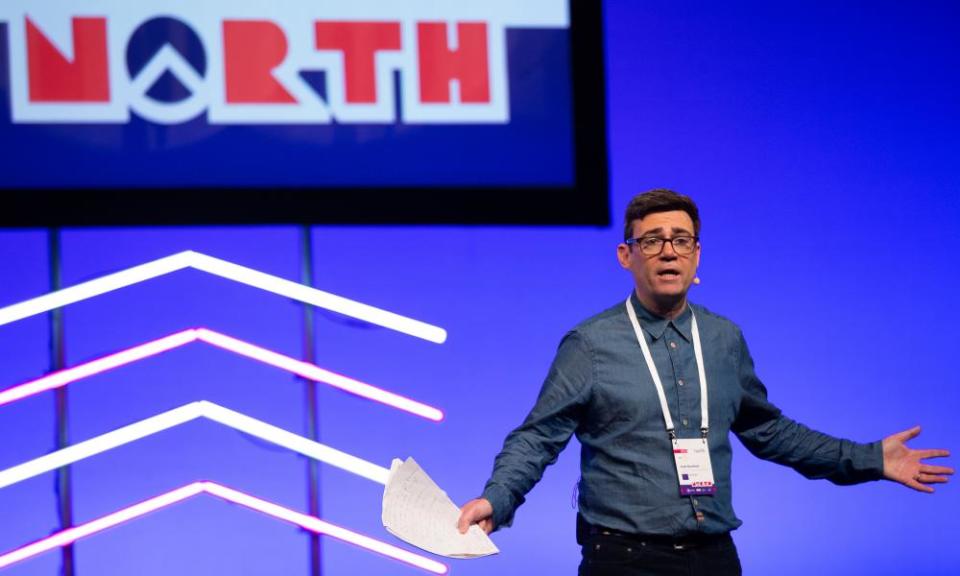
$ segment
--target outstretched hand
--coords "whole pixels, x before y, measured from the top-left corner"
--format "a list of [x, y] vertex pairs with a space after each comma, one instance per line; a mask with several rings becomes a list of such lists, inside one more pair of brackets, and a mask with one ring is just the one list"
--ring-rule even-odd
[[492, 518], [493, 510], [491, 503], [482, 497], [468, 502], [461, 509], [461, 513], [458, 523], [458, 529], [461, 534], [466, 533], [472, 524], [476, 524], [488, 534], [492, 532], [494, 527]]
[[953, 474], [954, 470], [950, 467], [925, 464], [922, 460], [933, 458], [949, 456], [949, 451], [940, 449], [931, 449], [915, 450], [906, 446], [906, 442], [918, 436], [921, 430], [920, 425], [910, 429], [889, 436], [882, 441], [883, 461], [883, 469], [885, 478], [896, 481], [915, 490], [927, 493], [934, 493], [934, 488], [928, 484], [943, 483], [948, 481], [947, 476]]

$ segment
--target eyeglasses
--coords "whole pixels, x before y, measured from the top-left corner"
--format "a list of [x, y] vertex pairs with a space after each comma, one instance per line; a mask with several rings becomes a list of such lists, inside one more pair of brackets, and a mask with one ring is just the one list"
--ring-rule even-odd
[[642, 236], [644, 237], [631, 238], [624, 241], [628, 246], [637, 245], [643, 254], [648, 256], [659, 255], [662, 251], [665, 244], [670, 243], [674, 252], [678, 255], [686, 256], [691, 254], [695, 251], [699, 238], [694, 236], [677, 236], [669, 239], [655, 236]]

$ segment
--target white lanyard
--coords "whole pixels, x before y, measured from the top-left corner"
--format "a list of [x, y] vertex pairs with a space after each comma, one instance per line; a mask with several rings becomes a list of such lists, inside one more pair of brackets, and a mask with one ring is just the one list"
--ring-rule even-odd
[[[657, 391], [667, 431], [671, 438], [676, 438], [675, 429], [666, 398], [663, 386], [631, 301], [629, 296], [626, 301], [627, 312], [653, 381]], [[696, 317], [691, 307], [691, 330], [700, 384], [701, 422], [701, 433], [706, 437], [709, 425], [707, 386], [700, 339]]]

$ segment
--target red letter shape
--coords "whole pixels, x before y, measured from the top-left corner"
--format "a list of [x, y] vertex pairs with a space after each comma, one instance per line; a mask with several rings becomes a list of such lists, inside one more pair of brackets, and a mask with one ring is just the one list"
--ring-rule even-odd
[[108, 102], [110, 98], [105, 18], [73, 18], [72, 25], [74, 59], [69, 61], [27, 17], [26, 21], [29, 86], [29, 101], [34, 102]]
[[451, 101], [449, 85], [452, 79], [458, 80], [460, 89], [460, 98], [462, 103], [490, 103], [487, 37], [487, 25], [483, 23], [457, 23], [458, 48], [451, 51], [447, 43], [447, 23], [418, 23], [420, 82], [420, 91], [421, 101], [425, 103], [447, 103]]
[[224, 59], [225, 71], [226, 99], [227, 103], [296, 103], [296, 101], [272, 75], [272, 71], [283, 62], [287, 54], [287, 40], [282, 29], [271, 21], [250, 21], [224, 20], [223, 25]]
[[347, 103], [376, 103], [377, 93], [375, 63], [375, 52], [383, 50], [400, 50], [400, 24], [393, 22], [317, 22], [315, 27], [316, 37], [316, 49], [321, 50], [335, 50], [343, 52], [345, 74], [346, 98]]

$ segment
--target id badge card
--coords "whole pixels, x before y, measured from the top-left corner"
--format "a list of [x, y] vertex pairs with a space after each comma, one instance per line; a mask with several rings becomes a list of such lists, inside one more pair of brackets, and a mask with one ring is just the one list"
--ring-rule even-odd
[[673, 439], [673, 453], [677, 470], [681, 496], [704, 495], [714, 495], [716, 490], [707, 440], [703, 437], [694, 439]]

